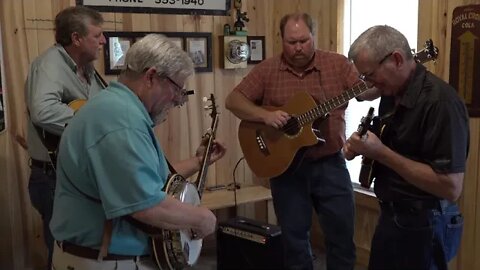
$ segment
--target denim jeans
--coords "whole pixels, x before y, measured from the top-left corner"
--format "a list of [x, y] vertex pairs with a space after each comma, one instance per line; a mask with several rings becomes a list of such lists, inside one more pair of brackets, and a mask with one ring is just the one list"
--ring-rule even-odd
[[282, 237], [284, 245], [285, 265], [287, 269], [313, 269], [312, 256], [310, 241], [310, 231], [312, 220], [313, 208], [319, 216], [319, 222], [325, 236], [327, 269], [353, 269], [355, 262], [355, 246], [353, 241], [354, 227], [354, 206], [352, 186], [343, 155], [339, 153], [313, 161], [305, 161], [293, 172], [287, 172], [270, 180], [272, 194], [275, 212], [282, 230]]
[[382, 210], [372, 242], [371, 252], [369, 266], [369, 270], [381, 270], [385, 269], [392, 270], [396, 269], [401, 270], [407, 269], [412, 270], [447, 270], [447, 264], [456, 254], [458, 250], [462, 233], [463, 225], [463, 218], [456, 204], [449, 204], [433, 209], [414, 210], [400, 209], [393, 207], [389, 207], [381, 206]]
[[54, 240], [49, 227], [49, 223], [52, 217], [54, 195], [56, 180], [56, 173], [51, 169], [47, 169], [31, 166], [31, 173], [28, 188], [31, 202], [34, 208], [38, 211], [42, 218], [43, 223], [44, 241], [48, 250], [48, 262], [47, 269], [51, 269], [51, 264], [53, 252], [53, 246]]

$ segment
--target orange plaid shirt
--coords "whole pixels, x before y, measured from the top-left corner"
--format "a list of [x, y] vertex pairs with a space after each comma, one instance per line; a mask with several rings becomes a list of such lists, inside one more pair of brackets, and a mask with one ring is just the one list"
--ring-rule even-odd
[[[322, 103], [341, 94], [345, 90], [351, 88], [359, 82], [359, 73], [351, 62], [344, 56], [337, 53], [319, 50], [315, 51], [314, 59], [308, 68], [301, 74], [296, 73], [286, 62], [282, 55], [270, 58], [255, 66], [252, 70], [234, 89], [234, 91], [239, 91], [252, 101], [258, 105], [279, 107], [285, 105], [297, 92], [304, 91], [310, 94], [318, 104]], [[307, 152], [307, 157], [317, 159], [335, 153], [341, 149], [345, 141], [345, 111], [347, 104], [330, 112], [330, 116], [326, 120], [314, 122], [314, 127], [321, 130], [322, 137], [326, 140], [326, 144], [322, 145], [318, 144], [309, 148]]]

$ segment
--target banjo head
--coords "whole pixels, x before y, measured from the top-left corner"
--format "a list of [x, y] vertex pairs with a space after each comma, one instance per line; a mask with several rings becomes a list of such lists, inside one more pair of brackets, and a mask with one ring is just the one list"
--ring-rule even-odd
[[[186, 265], [190, 266], [194, 265], [199, 258], [203, 242], [202, 239], [191, 239], [193, 233], [189, 230], [179, 230], [177, 231], [169, 231], [168, 236], [165, 235], [167, 239], [171, 238], [169, 242], [172, 248], [166, 248], [166, 254], [169, 259], [169, 264], [175, 268], [173, 265]], [[200, 199], [198, 191], [195, 185], [187, 181], [182, 176], [172, 179], [171, 184], [167, 188], [167, 193], [168, 193], [183, 203], [190, 204], [196, 206], [200, 205]]]

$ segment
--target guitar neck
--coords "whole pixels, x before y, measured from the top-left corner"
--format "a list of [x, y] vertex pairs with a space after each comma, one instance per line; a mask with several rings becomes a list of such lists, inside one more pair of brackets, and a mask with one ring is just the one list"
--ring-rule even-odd
[[362, 81], [353, 87], [345, 91], [340, 95], [336, 97], [332, 98], [321, 104], [311, 109], [305, 113], [300, 115], [297, 117], [302, 125], [307, 123], [312, 122], [317, 119], [324, 116], [333, 110], [347, 103], [351, 99], [358, 96], [364, 92], [369, 89], [366, 83]]

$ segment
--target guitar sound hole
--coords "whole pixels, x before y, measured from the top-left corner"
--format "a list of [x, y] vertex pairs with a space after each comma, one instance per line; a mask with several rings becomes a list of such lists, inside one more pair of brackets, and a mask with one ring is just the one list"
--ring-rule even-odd
[[297, 118], [292, 116], [282, 128], [282, 131], [288, 135], [292, 136], [297, 134], [300, 132], [301, 128], [301, 126]]

